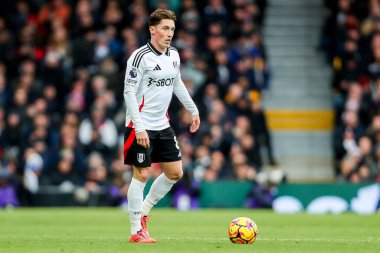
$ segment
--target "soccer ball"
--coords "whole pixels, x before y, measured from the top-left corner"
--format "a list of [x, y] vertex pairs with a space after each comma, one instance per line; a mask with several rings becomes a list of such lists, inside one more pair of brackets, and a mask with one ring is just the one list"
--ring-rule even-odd
[[231, 222], [228, 229], [228, 235], [232, 243], [241, 244], [253, 244], [257, 238], [258, 233], [258, 229], [256, 223], [252, 220], [250, 218], [244, 217], [238, 217]]

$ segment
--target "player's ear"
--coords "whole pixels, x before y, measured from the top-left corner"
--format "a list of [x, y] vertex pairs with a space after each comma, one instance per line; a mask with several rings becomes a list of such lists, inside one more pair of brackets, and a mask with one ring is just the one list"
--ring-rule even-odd
[[155, 34], [155, 27], [153, 26], [149, 26], [149, 30], [151, 35], [154, 36]]

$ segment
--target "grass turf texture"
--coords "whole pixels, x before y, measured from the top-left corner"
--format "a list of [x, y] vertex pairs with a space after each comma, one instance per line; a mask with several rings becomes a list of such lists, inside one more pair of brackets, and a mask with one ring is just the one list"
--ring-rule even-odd
[[[152, 236], [158, 240], [158, 244], [142, 245], [129, 243], [129, 229], [128, 214], [120, 209], [87, 209], [64, 208], [60, 209], [24, 209], [0, 210], [0, 253], [21, 253], [68, 252], [115, 253], [122, 252], [167, 253], [174, 252], [178, 253], [219, 252], [309, 252], [379, 252], [380, 246], [380, 215], [362, 216], [353, 214], [316, 216], [307, 214], [287, 215], [281, 215], [270, 211], [238, 209], [211, 209], [186, 212], [181, 212], [171, 209], [155, 209], [152, 213], [152, 217], [149, 223], [149, 230]], [[251, 218], [257, 223], [259, 230], [258, 240], [252, 245], [237, 245], [230, 242], [227, 235], [227, 228], [231, 220], [240, 216], [246, 216]]]

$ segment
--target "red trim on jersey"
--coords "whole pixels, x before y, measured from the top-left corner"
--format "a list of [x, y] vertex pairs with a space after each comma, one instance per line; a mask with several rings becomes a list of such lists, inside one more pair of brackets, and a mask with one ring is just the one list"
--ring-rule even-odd
[[135, 130], [136, 129], [131, 129], [130, 135], [128, 137], [124, 144], [124, 147], [123, 151], [124, 159], [126, 159], [127, 153], [131, 146], [134, 140], [136, 135]]
[[166, 112], [166, 116], [168, 120], [169, 122], [170, 120], [170, 116], [169, 118], [168, 112]]
[[[144, 95], [141, 103], [139, 107], [139, 112], [141, 112], [144, 105]], [[133, 127], [133, 123], [131, 120], [127, 127], [132, 128]]]
[[142, 102], [139, 107], [139, 112], [141, 112], [143, 108], [144, 104], [144, 95], [142, 101]]

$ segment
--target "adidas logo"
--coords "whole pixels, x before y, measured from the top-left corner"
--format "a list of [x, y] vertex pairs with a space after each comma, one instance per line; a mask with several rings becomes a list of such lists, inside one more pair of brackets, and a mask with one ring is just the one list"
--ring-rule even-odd
[[157, 64], [155, 68], [152, 70], [161, 70], [160, 66]]

